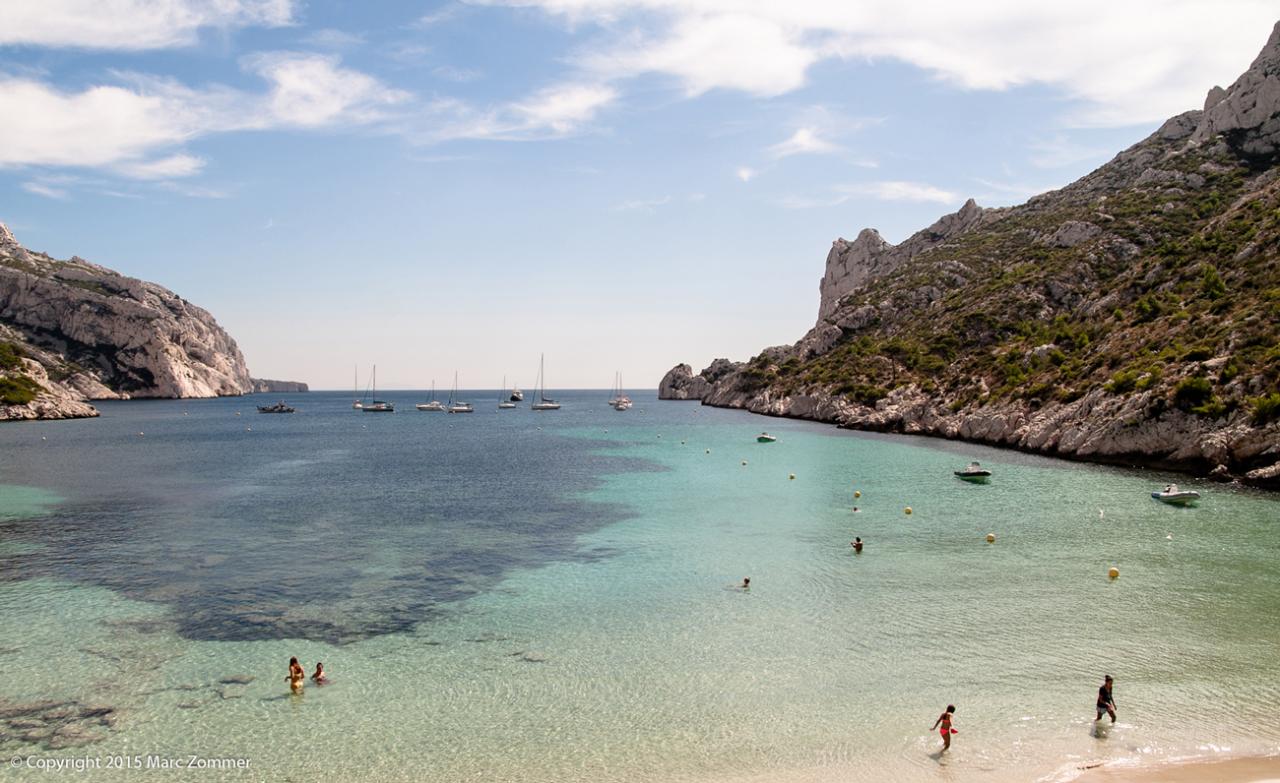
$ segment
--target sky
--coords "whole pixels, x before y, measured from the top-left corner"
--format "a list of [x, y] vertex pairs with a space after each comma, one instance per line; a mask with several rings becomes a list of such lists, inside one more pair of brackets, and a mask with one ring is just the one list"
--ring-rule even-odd
[[1228, 85], [1249, 65], [1280, 15], [1273, 2], [1100, 2], [800, 0], [505, 0], [339, 3], [310, 0], [8, 0], [0, 5], [0, 218], [25, 246], [63, 259], [74, 255], [168, 287], [211, 312], [239, 343], [254, 376], [307, 381], [314, 388], [347, 389], [376, 362], [380, 389], [441, 387], [496, 388], [502, 380], [530, 387], [545, 352], [549, 388], [606, 388], [619, 370], [628, 389], [651, 388], [678, 361], [701, 368], [720, 355], [743, 361], [767, 346], [795, 342], [813, 325], [830, 242], [871, 226], [896, 243], [972, 198], [984, 206], [1010, 205], [1071, 182], [1150, 133], [1168, 116], [1201, 106], [1211, 85]]

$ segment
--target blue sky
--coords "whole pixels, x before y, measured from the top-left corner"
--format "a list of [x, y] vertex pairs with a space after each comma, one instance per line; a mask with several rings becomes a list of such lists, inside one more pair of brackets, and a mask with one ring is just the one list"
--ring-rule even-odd
[[702, 367], [717, 355], [743, 360], [765, 346], [796, 341], [817, 317], [817, 285], [831, 241], [871, 225], [895, 243], [973, 197], [985, 206], [1010, 205], [1077, 178], [1149, 133], [1168, 115], [1199, 106], [1210, 85], [1230, 83], [1253, 59], [1280, 13], [1263, 2], [920, 3], [715, 0], [524, 0], [334, 3], [293, 0], [20, 0], [0, 7], [0, 217], [26, 246], [64, 258], [73, 254], [164, 285], [211, 311], [239, 342], [254, 374], [345, 389], [355, 365], [379, 364], [380, 387], [418, 389], [460, 373], [463, 387], [495, 387], [503, 377], [530, 386], [542, 351], [553, 387], [605, 387], [619, 369], [631, 388], [650, 387], [678, 360]]

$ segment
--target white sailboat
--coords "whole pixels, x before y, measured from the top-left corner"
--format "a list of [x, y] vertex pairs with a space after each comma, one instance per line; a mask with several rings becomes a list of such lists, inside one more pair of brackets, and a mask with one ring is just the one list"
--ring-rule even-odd
[[625, 411], [630, 409], [633, 404], [631, 400], [625, 393], [622, 388], [621, 374], [618, 372], [615, 377], [616, 379], [614, 392], [609, 403], [616, 411]]
[[394, 406], [392, 402], [378, 400], [376, 397], [376, 365], [373, 366], [371, 386], [372, 388], [371, 402], [362, 406], [363, 412], [394, 412]]
[[553, 400], [549, 399], [545, 397], [545, 376], [544, 372], [545, 354], [540, 356], [540, 367], [538, 376], [537, 395], [537, 401], [531, 405], [531, 409], [536, 411], [551, 410], [556, 410], [560, 409], [561, 405]]
[[353, 400], [352, 408], [359, 410], [363, 408], [363, 404], [358, 391], [358, 364], [353, 367]]
[[474, 408], [470, 403], [464, 402], [458, 399], [457, 390], [457, 374], [455, 371], [455, 380], [453, 388], [450, 395], [449, 402], [446, 409], [448, 413], [470, 413], [474, 412]]
[[500, 387], [498, 407], [499, 410], [516, 408], [517, 404], [514, 400], [514, 392], [519, 390], [513, 390], [513, 399], [502, 400], [502, 394], [505, 393], [506, 388], [505, 375], [501, 387]]
[[436, 398], [435, 385], [433, 378], [431, 389], [431, 397], [429, 402], [425, 403], [420, 403], [415, 406], [418, 411], [431, 412], [444, 412], [446, 407]]

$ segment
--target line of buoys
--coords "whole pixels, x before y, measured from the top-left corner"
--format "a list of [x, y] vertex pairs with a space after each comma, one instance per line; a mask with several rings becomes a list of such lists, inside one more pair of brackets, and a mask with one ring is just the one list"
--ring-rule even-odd
[[1119, 569], [1113, 566], [1109, 570], [1108, 574], [1109, 578], [1114, 579], [1118, 578], [1120, 574]]
[[988, 533], [986, 536], [986, 541], [989, 543], [993, 543], [996, 541], [996, 537], [994, 533]]
[[913, 512], [912, 507], [908, 506], [904, 508], [904, 514], [907, 515], [911, 515]]

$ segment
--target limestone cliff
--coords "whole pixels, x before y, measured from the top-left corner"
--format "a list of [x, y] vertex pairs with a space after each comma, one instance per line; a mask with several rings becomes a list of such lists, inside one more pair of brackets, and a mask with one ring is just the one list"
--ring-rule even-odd
[[244, 394], [252, 388], [244, 359], [234, 341], [207, 312], [161, 286], [125, 276], [79, 258], [60, 261], [22, 247], [7, 228], [0, 224], [0, 341], [17, 360], [0, 369], [8, 392], [0, 397], [0, 419], [95, 415], [84, 399], [143, 397], [207, 397]]
[[767, 349], [746, 363], [717, 362], [716, 379], [676, 367], [667, 391], [715, 405], [837, 423], [843, 426], [964, 439], [1083, 459], [1161, 465], [1280, 487], [1280, 125], [1280, 29], [1278, 24], [1260, 55], [1234, 84], [1210, 91], [1203, 110], [1186, 111], [1081, 180], [1012, 208], [985, 211], [972, 202], [895, 247], [870, 229], [833, 245], [822, 280], [818, 323], [796, 345]]
[[309, 391], [309, 385], [303, 382], [251, 378], [252, 393], [303, 393]]

